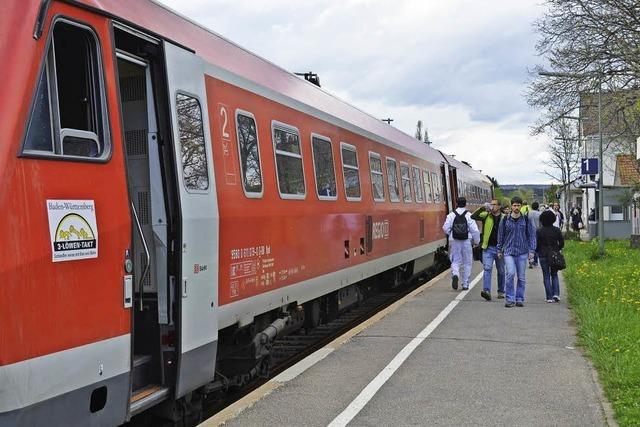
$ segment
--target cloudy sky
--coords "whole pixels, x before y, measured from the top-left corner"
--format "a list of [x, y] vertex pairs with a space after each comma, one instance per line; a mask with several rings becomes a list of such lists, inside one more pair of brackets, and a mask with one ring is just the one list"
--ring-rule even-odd
[[468, 162], [485, 173], [496, 177], [500, 183], [549, 183], [549, 179], [544, 173], [545, 139], [530, 137], [530, 127], [538, 113], [527, 106], [523, 96], [529, 76], [527, 69], [542, 61], [535, 54], [536, 37], [531, 24], [545, 12], [541, 0], [393, 0], [317, 0], [309, 2], [280, 0], [160, 0], [165, 4], [238, 44], [292, 72], [312, 71], [318, 73], [324, 89], [377, 117], [394, 119], [393, 126], [413, 136], [419, 119], [425, 123], [435, 147]]

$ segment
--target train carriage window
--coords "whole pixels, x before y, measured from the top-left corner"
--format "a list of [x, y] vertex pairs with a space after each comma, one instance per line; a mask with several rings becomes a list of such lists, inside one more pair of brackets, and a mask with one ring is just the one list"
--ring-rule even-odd
[[423, 192], [424, 188], [422, 182], [422, 175], [418, 167], [413, 166], [412, 169], [413, 178], [415, 193], [415, 198], [416, 202], [423, 202]]
[[176, 94], [176, 109], [181, 152], [181, 158], [183, 173], [183, 180], [188, 190], [204, 191], [209, 188], [209, 181], [203, 124], [202, 112], [199, 100], [192, 96], [181, 93]]
[[98, 40], [95, 34], [89, 27], [59, 18], [54, 24], [50, 43], [47, 50], [45, 62], [39, 78], [23, 149], [25, 155], [66, 157], [72, 159], [83, 159], [106, 160], [109, 154], [110, 148], [100, 51]]
[[318, 135], [312, 134], [312, 153], [314, 165], [315, 177], [317, 193], [318, 197], [322, 200], [337, 200], [336, 182], [334, 165], [332, 147], [330, 139]]
[[386, 158], [387, 174], [388, 186], [390, 197], [391, 202], [399, 202], [399, 192], [400, 194], [397, 172], [397, 165], [396, 160], [391, 158]]
[[273, 143], [275, 150], [278, 186], [281, 197], [287, 199], [304, 199], [306, 193], [306, 189], [304, 177], [303, 162], [298, 130], [290, 126], [273, 121], [272, 126]]
[[246, 196], [252, 198], [258, 198], [263, 196], [263, 185], [262, 180], [258, 138], [255, 117], [250, 113], [238, 110], [236, 110], [236, 116], [237, 134], [240, 165], [242, 173], [243, 183], [243, 188]]
[[359, 175], [359, 168], [356, 148], [353, 146], [345, 143], [341, 143], [341, 153], [343, 169], [343, 176], [344, 180], [346, 197], [348, 201], [357, 201], [361, 200], [361, 193]]
[[412, 202], [411, 185], [410, 170], [408, 164], [401, 162], [401, 176], [403, 192], [403, 202]]
[[425, 194], [426, 202], [430, 203], [434, 201], [433, 196], [432, 186], [431, 185], [429, 173], [428, 171], [423, 171], [423, 178]]
[[437, 176], [435, 172], [431, 172], [431, 177], [433, 192], [434, 198], [434, 202], [436, 203], [440, 203], [441, 199], [440, 198], [440, 184]]
[[383, 176], [381, 159], [379, 154], [371, 152], [369, 152], [369, 161], [371, 177], [373, 197], [374, 201], [380, 202], [385, 200]]

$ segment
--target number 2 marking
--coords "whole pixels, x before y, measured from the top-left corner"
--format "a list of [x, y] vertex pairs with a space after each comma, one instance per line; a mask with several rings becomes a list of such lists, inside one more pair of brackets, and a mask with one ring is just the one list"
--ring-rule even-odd
[[222, 137], [226, 139], [230, 139], [230, 135], [227, 130], [228, 120], [228, 114], [226, 109], [223, 105], [220, 108], [220, 116], [222, 116], [224, 121], [222, 127]]

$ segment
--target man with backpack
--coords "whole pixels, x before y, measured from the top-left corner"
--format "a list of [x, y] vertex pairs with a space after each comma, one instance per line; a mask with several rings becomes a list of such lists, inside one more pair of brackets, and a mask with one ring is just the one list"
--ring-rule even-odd
[[[505, 307], [523, 307], [525, 292], [525, 275], [527, 260], [532, 261], [536, 247], [536, 231], [534, 223], [527, 215], [522, 215], [520, 211], [523, 200], [519, 197], [512, 197], [511, 202], [512, 213], [501, 221], [498, 233], [498, 257], [504, 257], [506, 270], [506, 300]], [[517, 286], [514, 294], [514, 279], [517, 274]]]
[[[457, 290], [459, 279], [462, 278], [462, 290], [468, 290], [472, 264], [472, 244], [478, 244], [480, 239], [480, 234], [476, 222], [471, 218], [471, 214], [465, 209], [466, 201], [465, 197], [458, 197], [456, 201], [457, 208], [447, 215], [443, 228], [444, 233], [448, 235], [449, 239], [449, 251], [451, 263], [452, 285], [453, 290]], [[460, 272], [462, 267], [462, 277]]]
[[483, 224], [482, 244], [483, 282], [483, 289], [480, 295], [487, 301], [491, 301], [491, 285], [493, 265], [495, 261], [497, 276], [498, 299], [504, 298], [505, 270], [503, 258], [498, 258], [497, 239], [499, 226], [503, 218], [500, 201], [494, 198], [490, 203], [477, 209], [470, 217], [475, 220], [481, 220]]

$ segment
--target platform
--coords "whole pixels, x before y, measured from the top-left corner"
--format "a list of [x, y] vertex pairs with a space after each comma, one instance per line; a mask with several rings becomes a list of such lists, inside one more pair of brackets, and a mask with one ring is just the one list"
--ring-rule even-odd
[[[504, 300], [496, 299], [494, 273], [493, 300], [488, 302], [481, 298], [482, 274], [480, 263], [475, 262], [470, 292], [452, 291], [448, 272], [443, 273], [379, 316], [322, 349], [243, 399], [202, 424], [206, 426], [261, 426], [265, 425], [308, 426], [501, 425], [534, 426], [552, 425], [583, 426], [615, 425], [609, 405], [604, 398], [594, 370], [575, 343], [575, 329], [565, 298], [559, 303], [545, 303], [540, 268], [528, 269], [525, 308], [504, 308]], [[566, 296], [564, 285], [560, 284], [562, 297]]]

